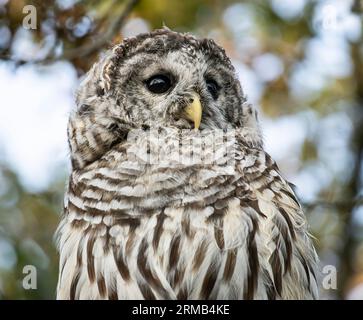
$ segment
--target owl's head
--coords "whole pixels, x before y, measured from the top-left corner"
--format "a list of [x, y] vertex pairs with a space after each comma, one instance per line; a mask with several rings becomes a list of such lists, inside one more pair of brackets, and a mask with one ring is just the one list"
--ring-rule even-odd
[[[229, 129], [247, 127], [260, 137], [255, 112], [247, 103], [234, 69], [224, 50], [211, 39], [197, 39], [191, 35], [174, 32], [168, 29], [162, 29], [125, 40], [110, 51], [90, 70], [80, 87], [77, 97], [77, 108], [71, 118], [68, 132], [72, 153], [77, 150], [81, 155], [79, 161], [86, 163], [114, 143], [124, 139], [130, 129], [147, 129], [151, 127], [171, 127], [183, 129]], [[79, 142], [85, 140], [86, 134], [93, 136], [94, 145], [90, 147], [90, 141], [84, 144], [77, 142], [77, 132], [83, 132], [84, 138], [78, 137]]]

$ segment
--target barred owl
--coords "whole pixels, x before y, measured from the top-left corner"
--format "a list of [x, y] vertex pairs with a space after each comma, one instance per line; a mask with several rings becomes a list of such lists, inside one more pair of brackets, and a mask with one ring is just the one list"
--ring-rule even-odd
[[[256, 109], [247, 102], [233, 67], [224, 50], [213, 41], [162, 29], [127, 39], [105, 54], [91, 69], [81, 84], [76, 97], [76, 109], [69, 115], [68, 134], [72, 167], [65, 199], [64, 211], [57, 233], [57, 243], [60, 256], [57, 299], [314, 299], [318, 297], [317, 280], [317, 256], [307, 229], [306, 219], [290, 185], [282, 176], [275, 162], [264, 150]], [[151, 154], [157, 155], [151, 162]]]

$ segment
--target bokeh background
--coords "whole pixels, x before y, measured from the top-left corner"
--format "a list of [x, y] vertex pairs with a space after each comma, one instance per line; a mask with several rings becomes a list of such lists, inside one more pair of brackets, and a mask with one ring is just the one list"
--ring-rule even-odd
[[[362, 0], [283, 0], [253, 1], [183, 0], [110, 0], [96, 1], [60, 0], [52, 1], [0, 0], [0, 293], [0, 299], [54, 299], [58, 268], [53, 236], [61, 212], [65, 182], [69, 168], [66, 134], [67, 115], [73, 106], [73, 95], [81, 77], [104, 50], [127, 37], [165, 25], [177, 31], [190, 32], [201, 37], [210, 37], [226, 49], [233, 62], [248, 98], [260, 109], [267, 150], [277, 161], [285, 176], [296, 185], [296, 191], [304, 206], [321, 260], [322, 267], [329, 264], [337, 269], [337, 289], [321, 290], [321, 299], [363, 299], [363, 168], [363, 50]], [[22, 284], [24, 265], [35, 265], [38, 271], [38, 290], [24, 290]], [[36, 29], [28, 30], [23, 27], [24, 6], [34, 4], [37, 14]]]

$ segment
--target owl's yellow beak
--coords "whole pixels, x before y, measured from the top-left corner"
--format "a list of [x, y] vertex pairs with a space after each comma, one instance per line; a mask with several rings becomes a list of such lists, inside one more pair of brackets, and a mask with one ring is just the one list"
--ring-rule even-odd
[[195, 130], [198, 130], [200, 126], [202, 115], [202, 108], [199, 96], [196, 94], [194, 94], [191, 102], [185, 109], [186, 117], [194, 122], [194, 126]]

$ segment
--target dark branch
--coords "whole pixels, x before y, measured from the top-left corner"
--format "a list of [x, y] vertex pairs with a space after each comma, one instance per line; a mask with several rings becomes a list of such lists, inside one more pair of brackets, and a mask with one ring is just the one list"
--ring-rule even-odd
[[100, 50], [110, 43], [115, 36], [121, 29], [125, 22], [127, 18], [133, 9], [141, 0], [128, 0], [125, 5], [121, 14], [111, 21], [105, 32], [101, 34], [96, 38], [92, 42], [92, 40], [79, 47], [64, 50], [64, 51], [61, 55], [57, 56], [52, 52], [47, 56], [42, 58], [31, 60], [25, 60], [19, 59], [15, 60], [10, 56], [0, 56], [1, 59], [7, 60], [11, 60], [19, 65], [27, 63], [40, 63], [45, 64], [50, 63], [61, 60], [73, 60], [73, 59], [86, 57]]
[[309, 211], [319, 207], [336, 209], [342, 212], [342, 213], [351, 214], [351, 212], [352, 208], [359, 207], [357, 206], [363, 205], [363, 197], [358, 198], [350, 200], [342, 201], [344, 200], [338, 201], [331, 201], [317, 200], [312, 202], [308, 202], [302, 203], [302, 207], [307, 211]]
[[112, 21], [108, 29], [104, 34], [100, 36], [91, 43], [87, 43], [83, 46], [65, 51], [61, 57], [62, 59], [71, 60], [75, 58], [81, 58], [89, 55], [99, 50], [109, 43], [125, 23], [126, 19], [136, 5], [140, 0], [129, 0], [126, 4], [124, 9], [120, 16]]

